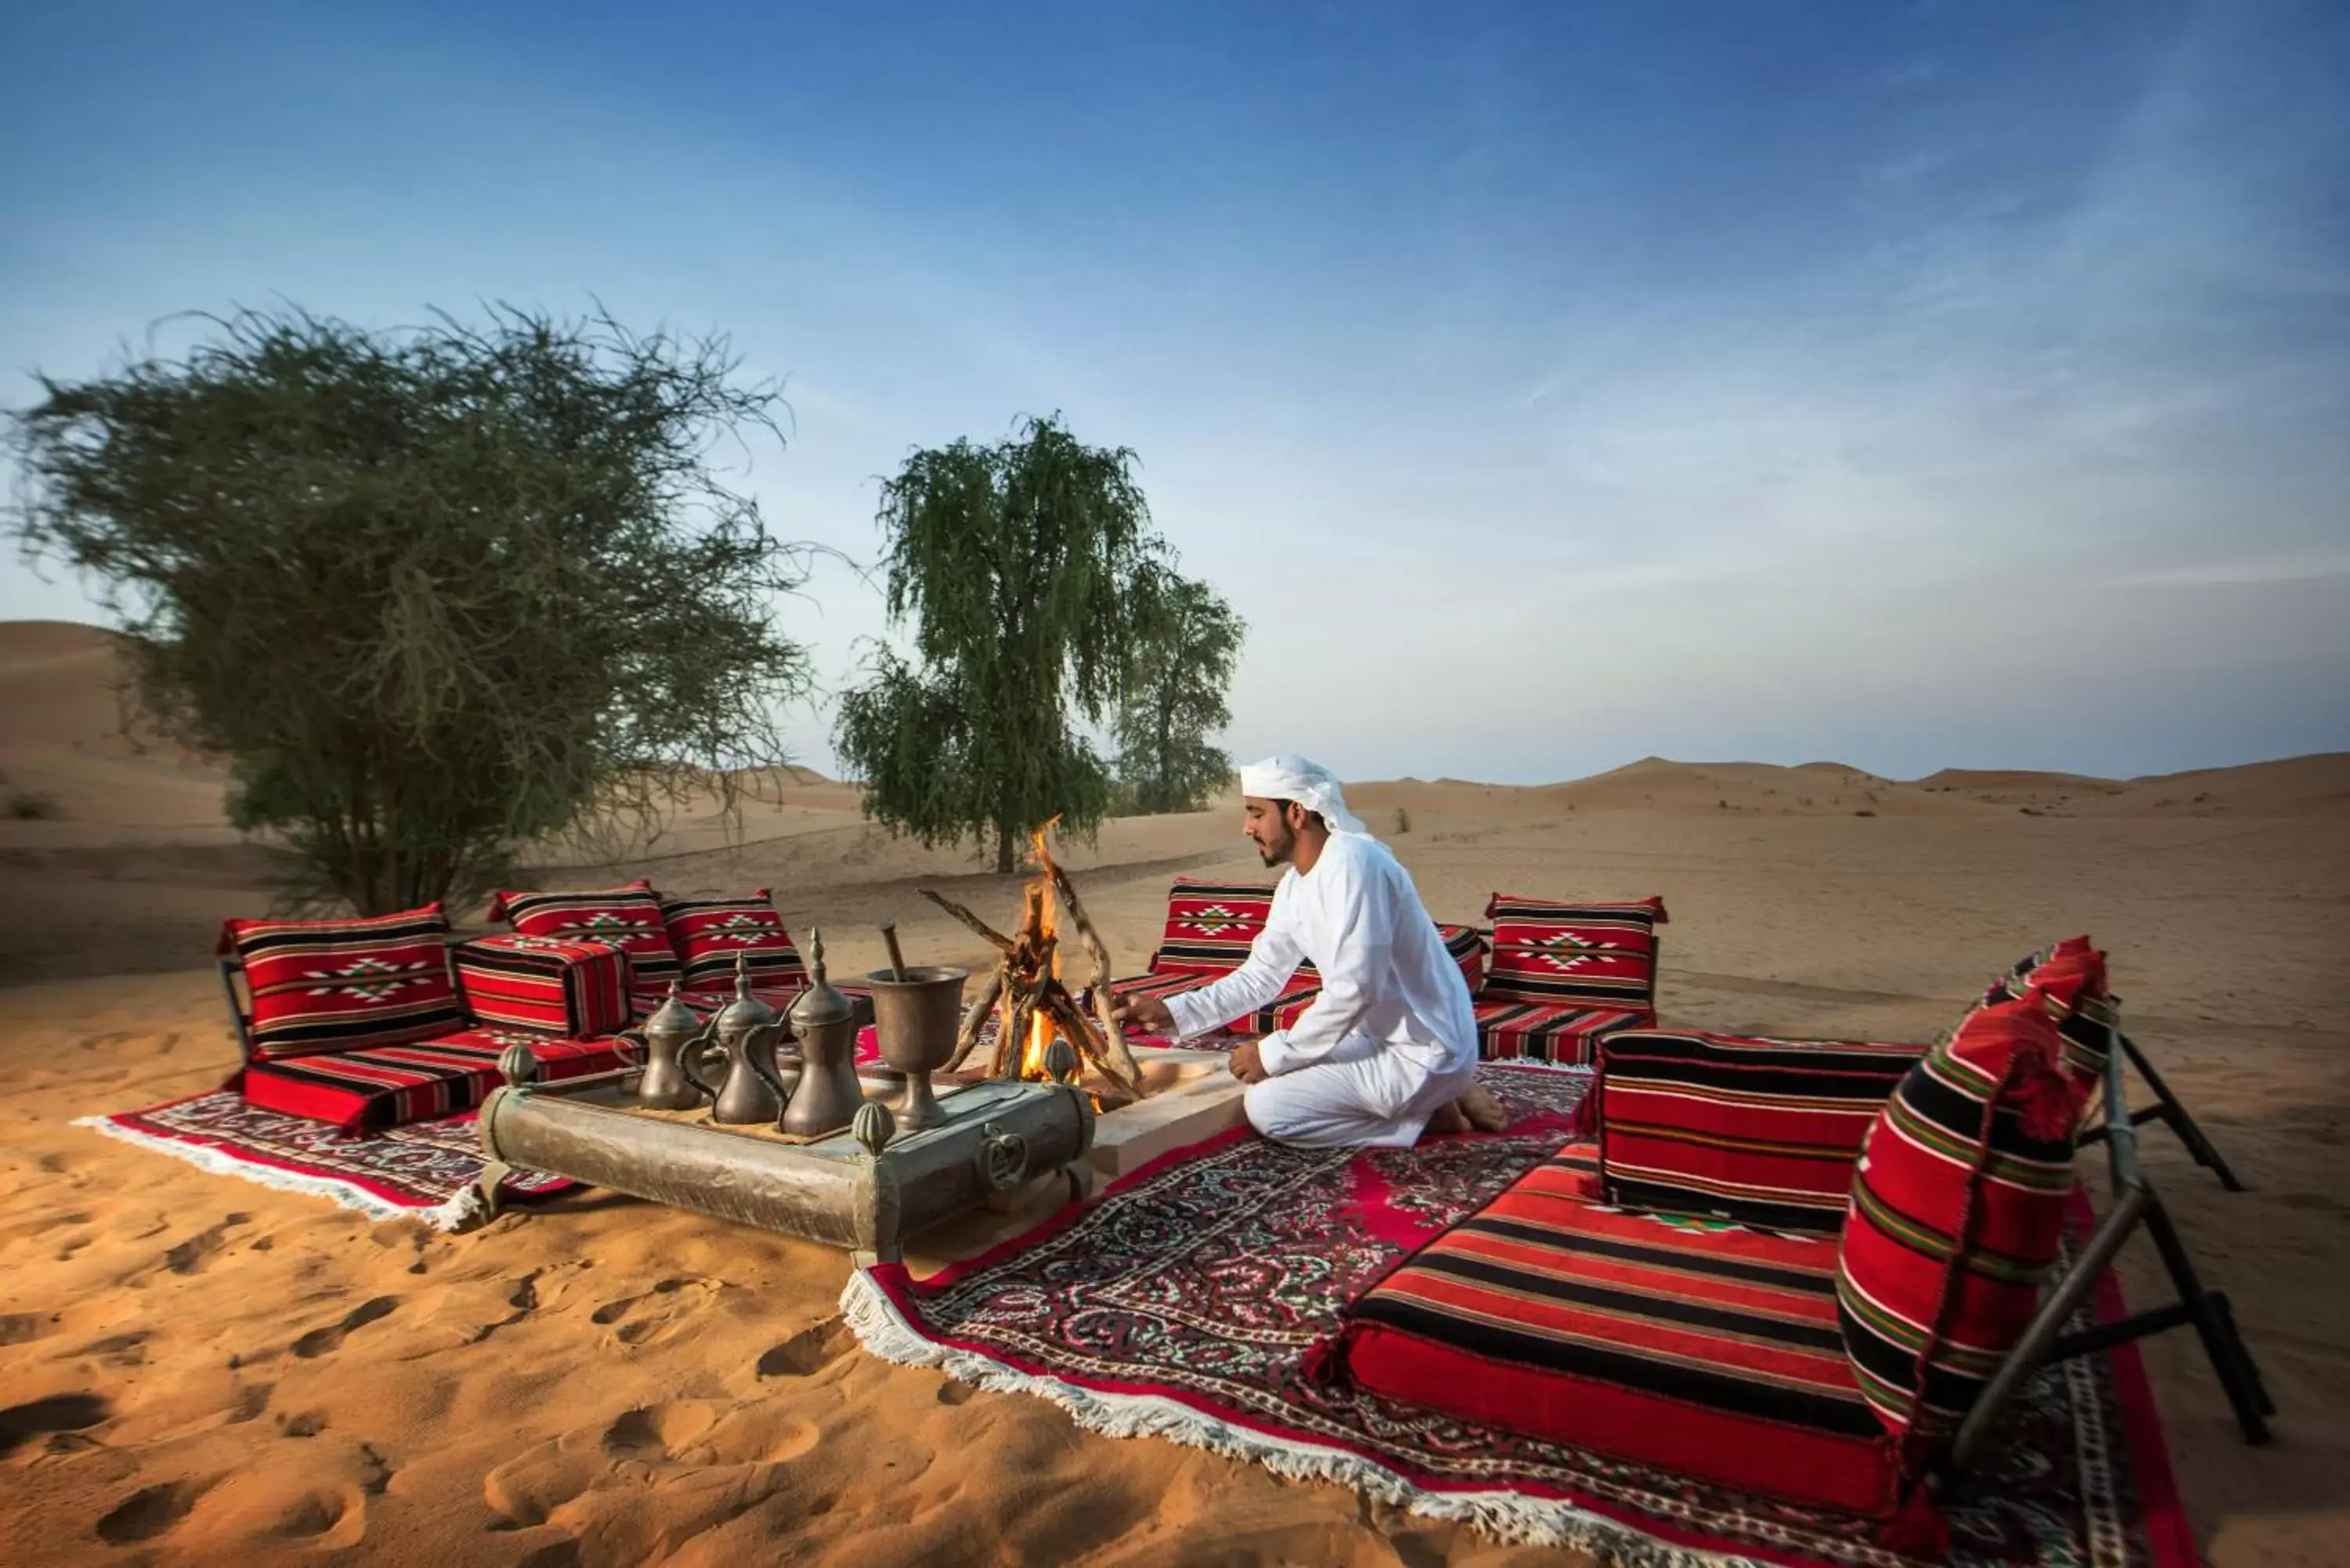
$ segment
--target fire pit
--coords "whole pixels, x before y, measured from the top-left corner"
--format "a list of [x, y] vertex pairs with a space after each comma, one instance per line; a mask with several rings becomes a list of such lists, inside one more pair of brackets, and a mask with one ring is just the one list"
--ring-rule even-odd
[[[920, 893], [990, 943], [1000, 954], [996, 970], [966, 1015], [958, 1045], [945, 1070], [951, 1075], [962, 1066], [983, 1040], [990, 1017], [996, 1022], [991, 1065], [983, 1076], [1045, 1081], [1045, 1057], [1055, 1038], [1067, 1041], [1089, 1075], [1104, 1081], [1121, 1105], [1146, 1098], [1151, 1089], [1112, 1013], [1109, 954], [1066, 873], [1052, 857], [1045, 839], [1057, 816], [1036, 829], [1031, 838], [1040, 874], [1025, 888], [1025, 916], [1013, 937], [996, 931], [967, 909], [929, 888]], [[1060, 979], [1059, 916], [1064, 911], [1081, 937], [1094, 969], [1092, 990], [1096, 1016], [1089, 1017]]]

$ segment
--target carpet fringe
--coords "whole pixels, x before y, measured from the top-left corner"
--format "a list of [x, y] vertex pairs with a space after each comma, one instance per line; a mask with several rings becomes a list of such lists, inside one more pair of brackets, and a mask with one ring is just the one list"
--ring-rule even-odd
[[274, 1189], [322, 1197], [378, 1221], [416, 1218], [437, 1231], [455, 1231], [469, 1224], [482, 1208], [478, 1188], [471, 1183], [436, 1208], [402, 1206], [344, 1179], [307, 1175], [245, 1161], [203, 1144], [146, 1133], [124, 1126], [106, 1115], [78, 1117], [71, 1125], [92, 1128], [102, 1135], [180, 1159], [211, 1174], [234, 1177]]
[[988, 1391], [1035, 1395], [1059, 1406], [1081, 1427], [1115, 1438], [1154, 1437], [1259, 1464], [1291, 1480], [1330, 1481], [1427, 1517], [1461, 1521], [1504, 1543], [1556, 1547], [1585, 1552], [1604, 1568], [1759, 1568], [1753, 1559], [1675, 1545], [1560, 1501], [1505, 1491], [1433, 1491], [1415, 1486], [1377, 1462], [1336, 1448], [1272, 1436], [1232, 1425], [1160, 1396], [1100, 1392], [1046, 1376], [1020, 1373], [980, 1354], [938, 1344], [907, 1321], [887, 1292], [862, 1269], [851, 1272], [839, 1303], [844, 1318], [868, 1352], [895, 1364], [939, 1368], [956, 1380]]

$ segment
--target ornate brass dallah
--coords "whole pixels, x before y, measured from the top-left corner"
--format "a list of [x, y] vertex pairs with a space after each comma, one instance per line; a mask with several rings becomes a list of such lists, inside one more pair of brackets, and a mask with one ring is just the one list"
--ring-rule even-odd
[[[775, 1009], [752, 994], [746, 955], [737, 955], [735, 995], [709, 1024], [710, 1036], [725, 1054], [727, 1067], [724, 1082], [716, 1088], [711, 1120], [723, 1126], [774, 1122], [791, 1093], [780, 1077], [774, 1055], [785, 1023]], [[680, 1054], [681, 1065], [686, 1064], [691, 1050]]]
[[810, 928], [810, 989], [795, 1001], [790, 1012], [791, 1028], [800, 1043], [803, 1070], [779, 1125], [784, 1133], [806, 1137], [818, 1137], [849, 1126], [864, 1101], [854, 1062], [858, 1014], [849, 1000], [827, 981], [821, 931]]

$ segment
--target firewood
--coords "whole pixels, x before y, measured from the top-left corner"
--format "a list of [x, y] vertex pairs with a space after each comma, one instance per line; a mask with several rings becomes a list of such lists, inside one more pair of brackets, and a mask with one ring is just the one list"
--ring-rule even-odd
[[1000, 963], [981, 997], [967, 1012], [960, 1031], [954, 1053], [942, 1070], [952, 1072], [959, 1069], [976, 1046], [986, 1021], [1003, 990], [1005, 981], [1005, 967]]
[[920, 895], [956, 919], [1007, 956], [1015, 950], [1015, 942], [993, 930], [964, 907], [944, 898], [931, 889], [919, 889]]
[[1055, 863], [1051, 867], [1052, 879], [1062, 904], [1086, 945], [1094, 968], [1092, 986], [1094, 1006], [1101, 1024], [1107, 1057], [1130, 1082], [1139, 1083], [1139, 1067], [1115, 1018], [1110, 990], [1113, 971], [1107, 946], [1087, 914], [1066, 872]]

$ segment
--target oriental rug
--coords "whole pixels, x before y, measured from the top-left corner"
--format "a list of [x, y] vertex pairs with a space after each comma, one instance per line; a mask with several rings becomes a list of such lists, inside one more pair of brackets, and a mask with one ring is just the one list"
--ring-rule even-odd
[[[1347, 1303], [1424, 1238], [1461, 1220], [1559, 1146], [1587, 1074], [1487, 1064], [1482, 1079], [1520, 1117], [1506, 1133], [1431, 1138], [1411, 1151], [1311, 1152], [1282, 1148], [1241, 1129], [1157, 1161], [1007, 1246], [917, 1282], [898, 1264], [852, 1273], [842, 1308], [869, 1352], [993, 1389], [1043, 1395], [1090, 1428], [1117, 1436], [1157, 1436], [1262, 1464], [1288, 1477], [1335, 1481], [1425, 1515], [1460, 1519], [1503, 1541], [1582, 1549], [1604, 1563], [1647, 1568], [1701, 1563], [1822, 1563], [1893, 1568], [1913, 1561], [1874, 1542], [1867, 1521], [1759, 1498], [1382, 1400], [1316, 1377], [1312, 1359]], [[2134, 1346], [2042, 1369], [2031, 1380], [1975, 1490], [1949, 1508], [1954, 1563], [2186, 1568], [2199, 1559], [2175, 1491], [2156, 1409]], [[2085, 1319], [2120, 1315], [2119, 1293], [2107, 1282]]]
[[[234, 1091], [224, 1088], [137, 1111], [81, 1118], [76, 1125], [187, 1161], [213, 1173], [235, 1176], [268, 1187], [318, 1195], [379, 1220], [414, 1217], [442, 1231], [460, 1229], [476, 1216], [480, 1199], [474, 1184], [486, 1168], [473, 1112], [367, 1135], [346, 1135], [327, 1123], [254, 1107]], [[501, 1203], [548, 1197], [578, 1185], [567, 1179], [518, 1171], [500, 1189]]]

